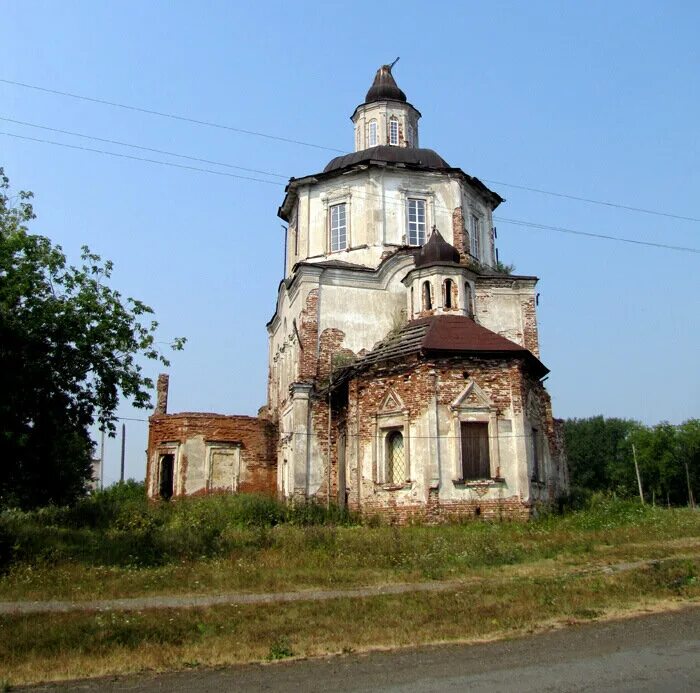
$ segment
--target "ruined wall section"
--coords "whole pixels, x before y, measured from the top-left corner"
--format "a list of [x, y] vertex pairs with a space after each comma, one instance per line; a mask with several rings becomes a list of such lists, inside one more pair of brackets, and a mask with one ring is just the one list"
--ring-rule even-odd
[[176, 414], [155, 414], [149, 420], [149, 434], [147, 456], [147, 491], [149, 498], [159, 497], [161, 477], [161, 459], [163, 455], [173, 455], [173, 496], [178, 497], [223, 492], [253, 492], [271, 494], [275, 492], [277, 427], [269, 420], [256, 417], [197, 413], [180, 413]]
[[536, 309], [536, 278], [504, 275], [494, 276], [482, 276], [476, 277], [475, 320], [485, 327], [530, 350], [535, 356], [539, 357], [539, 344]]

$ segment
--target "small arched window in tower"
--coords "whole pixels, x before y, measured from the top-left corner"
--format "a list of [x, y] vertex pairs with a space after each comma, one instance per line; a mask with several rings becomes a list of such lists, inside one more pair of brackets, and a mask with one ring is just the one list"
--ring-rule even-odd
[[470, 317], [473, 317], [472, 302], [472, 295], [471, 288], [469, 282], [465, 282], [464, 289], [464, 302], [466, 314]]
[[377, 146], [377, 120], [373, 119], [369, 121], [368, 130], [368, 147], [372, 147]]
[[432, 305], [431, 286], [429, 281], [424, 281], [422, 288], [422, 311], [432, 310]]
[[407, 475], [406, 471], [403, 434], [399, 431], [393, 431], [387, 436], [386, 443], [386, 482], [393, 484], [404, 484]]
[[399, 145], [399, 121], [395, 116], [391, 116], [389, 123], [389, 145]]
[[443, 305], [445, 309], [450, 309], [453, 307], [452, 300], [453, 282], [450, 278], [444, 280], [443, 287], [443, 293], [444, 291], [443, 300]]

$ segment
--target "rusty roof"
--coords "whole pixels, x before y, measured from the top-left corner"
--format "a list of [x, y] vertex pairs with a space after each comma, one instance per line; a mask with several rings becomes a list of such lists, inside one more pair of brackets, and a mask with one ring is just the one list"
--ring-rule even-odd
[[456, 248], [445, 240], [436, 227], [433, 227], [430, 237], [427, 242], [416, 252], [415, 259], [415, 268], [423, 267], [438, 263], [454, 263], [459, 264], [460, 260], [460, 255]]
[[369, 103], [386, 100], [392, 100], [406, 102], [407, 100], [405, 93], [399, 88], [392, 74], [392, 65], [382, 65], [377, 71], [373, 83], [367, 93], [365, 99], [365, 103]]
[[389, 163], [430, 170], [444, 170], [450, 168], [449, 164], [434, 150], [425, 148], [401, 147], [390, 145], [380, 145], [333, 158], [324, 168], [323, 173], [339, 170], [353, 165], [377, 163]]
[[476, 355], [489, 357], [513, 355], [526, 359], [541, 378], [550, 371], [528, 349], [478, 324], [469, 317], [459, 316], [439, 315], [410, 321], [397, 333], [390, 336], [378, 344], [367, 354], [356, 362], [352, 368], [358, 369], [370, 365], [407, 357], [414, 354], [465, 355]]

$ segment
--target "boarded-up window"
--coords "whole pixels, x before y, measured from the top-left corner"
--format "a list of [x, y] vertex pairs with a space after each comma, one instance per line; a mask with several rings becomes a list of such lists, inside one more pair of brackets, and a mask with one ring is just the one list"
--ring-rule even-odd
[[488, 432], [488, 422], [461, 422], [462, 470], [463, 479], [485, 479], [490, 477], [489, 443]]
[[404, 451], [404, 442], [402, 433], [399, 431], [392, 431], [387, 437], [386, 443], [387, 447], [386, 458], [386, 482], [393, 484], [403, 484], [406, 479], [406, 469]]
[[209, 487], [213, 490], [228, 490], [234, 492], [238, 490], [240, 471], [240, 448], [237, 446], [217, 446], [210, 449]]

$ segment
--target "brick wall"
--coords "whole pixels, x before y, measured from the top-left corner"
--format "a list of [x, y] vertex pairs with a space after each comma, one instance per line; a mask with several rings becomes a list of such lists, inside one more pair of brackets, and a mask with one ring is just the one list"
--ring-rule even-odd
[[[257, 492], [274, 494], [276, 489], [276, 457], [277, 427], [267, 419], [245, 416], [234, 416], [200, 413], [180, 413], [168, 415], [155, 414], [149, 418], [149, 434], [147, 456], [147, 483], [151, 497], [156, 497], [158, 492], [156, 485], [158, 454], [163, 444], [174, 443], [184, 445], [190, 441], [200, 438], [207, 442], [240, 444], [241, 466], [245, 473], [241, 475], [240, 492]], [[186, 488], [191, 461], [186, 454], [182, 453], [179, 466], [179, 488]], [[208, 492], [205, 488], [197, 493]]]

